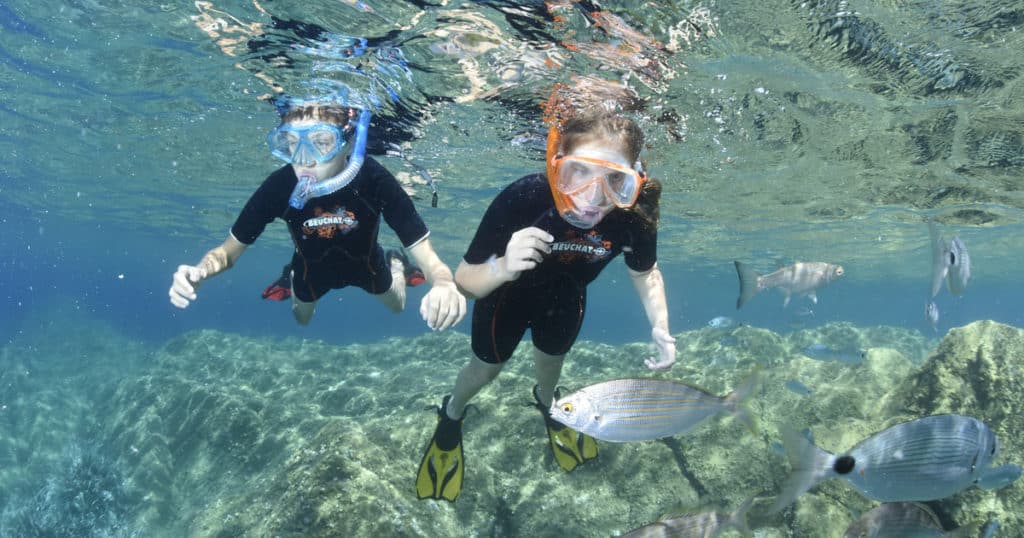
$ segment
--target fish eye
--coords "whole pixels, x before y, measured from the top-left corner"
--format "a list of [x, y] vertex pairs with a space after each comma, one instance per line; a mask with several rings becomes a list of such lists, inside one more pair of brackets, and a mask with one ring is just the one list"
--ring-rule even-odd
[[851, 456], [845, 455], [838, 458], [834, 463], [833, 468], [836, 473], [843, 475], [850, 473], [855, 468], [855, 459]]
[[573, 413], [574, 407], [572, 403], [564, 403], [561, 407], [561, 409], [564, 413], [569, 414]]

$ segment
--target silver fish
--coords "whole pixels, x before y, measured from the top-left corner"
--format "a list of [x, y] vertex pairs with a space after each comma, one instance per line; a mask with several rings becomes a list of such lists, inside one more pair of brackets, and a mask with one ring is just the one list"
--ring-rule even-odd
[[846, 364], [860, 364], [866, 357], [867, 353], [864, 349], [852, 347], [836, 347], [825, 344], [817, 343], [806, 346], [802, 351], [803, 354], [810, 358], [821, 361], [837, 361]]
[[926, 304], [925, 313], [925, 317], [932, 327], [933, 331], [937, 331], [938, 321], [939, 323], [939, 309], [934, 301], [930, 301]]
[[727, 329], [733, 327], [736, 321], [729, 317], [725, 316], [718, 316], [708, 321], [708, 326], [716, 329]]
[[915, 502], [897, 502], [882, 504], [867, 512], [845, 530], [843, 538], [944, 538], [977, 535], [977, 526], [967, 526], [948, 532], [944, 530], [936, 514], [926, 506]]
[[816, 290], [843, 276], [844, 270], [841, 265], [822, 262], [797, 262], [789, 266], [784, 267], [766, 275], [760, 274], [748, 266], [738, 261], [734, 261], [740, 284], [740, 294], [737, 300], [737, 310], [758, 293], [768, 288], [778, 288], [784, 292], [785, 296], [783, 307], [787, 306], [790, 301], [792, 295], [804, 295], [810, 298], [812, 302], [817, 303]]
[[971, 275], [970, 258], [965, 245], [958, 236], [954, 236], [950, 242], [949, 249], [949, 269], [947, 275], [947, 285], [950, 292], [954, 295], [962, 295], [967, 285]]
[[636, 378], [612, 380], [591, 385], [553, 402], [550, 410], [551, 418], [576, 430], [600, 440], [615, 442], [645, 441], [682, 434], [713, 415], [730, 412], [751, 429], [755, 429], [754, 421], [744, 404], [758, 382], [756, 372], [726, 397], [718, 397], [691, 385], [670, 380], [650, 378]]
[[944, 413], [898, 424], [872, 435], [847, 452], [837, 456], [818, 447], [796, 432], [784, 427], [783, 438], [792, 471], [770, 511], [776, 512], [792, 503], [800, 495], [822, 481], [841, 477], [866, 497], [879, 501], [926, 501], [946, 498], [973, 485], [986, 489], [1001, 488], [1015, 481], [1021, 475], [1021, 468], [1013, 463], [991, 468], [999, 452], [999, 443], [993, 431], [977, 418]]
[[963, 294], [971, 277], [971, 266], [970, 257], [965, 245], [959, 236], [954, 236], [948, 243], [940, 234], [935, 221], [929, 220], [928, 223], [930, 240], [932, 247], [932, 284], [931, 293], [933, 298], [937, 295], [945, 280], [950, 293], [958, 296]]
[[813, 389], [810, 388], [798, 380], [794, 379], [790, 379], [784, 384], [785, 388], [796, 394], [803, 396], [809, 395], [813, 393]]
[[998, 519], [992, 519], [984, 528], [981, 535], [981, 538], [993, 538], [997, 532], [1000, 526]]
[[623, 534], [619, 538], [714, 538], [727, 528], [734, 528], [744, 533], [750, 533], [746, 520], [746, 515], [754, 499], [752, 496], [731, 513], [720, 512], [710, 509], [677, 512], [666, 514], [657, 521]]

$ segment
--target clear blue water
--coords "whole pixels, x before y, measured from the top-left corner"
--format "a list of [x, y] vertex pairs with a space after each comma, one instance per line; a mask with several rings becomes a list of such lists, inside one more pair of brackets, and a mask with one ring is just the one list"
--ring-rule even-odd
[[[973, 320], [991, 319], [1024, 328], [1024, 287], [1020, 283], [1020, 260], [1024, 258], [1024, 156], [1022, 4], [942, 1], [872, 2], [601, 2], [644, 35], [680, 45], [674, 53], [571, 54], [565, 44], [621, 44], [630, 38], [607, 35], [582, 15], [588, 3], [558, 11], [567, 22], [555, 24], [540, 2], [402, 2], [356, 3], [248, 2], [151, 4], [100, 0], [0, 1], [0, 342], [12, 347], [22, 339], [76, 334], [71, 328], [40, 326], [40, 320], [74, 311], [113, 326], [127, 338], [155, 348], [189, 331], [208, 328], [254, 337], [305, 337], [340, 346], [426, 332], [413, 307], [395, 316], [356, 289], [328, 294], [309, 328], [295, 326], [287, 305], [260, 300], [259, 291], [276, 276], [291, 251], [280, 223], [268, 231], [233, 270], [202, 286], [199, 301], [183, 312], [167, 303], [171, 273], [221, 242], [246, 198], [275, 165], [263, 137], [277, 123], [273, 107], [257, 98], [278, 85], [293, 94], [306, 94], [344, 35], [370, 38], [370, 50], [401, 49], [407, 69], [376, 71], [400, 99], [392, 102], [380, 86], [359, 88], [382, 99], [370, 150], [417, 190], [416, 201], [443, 259], [455, 267], [486, 204], [510, 180], [541, 169], [544, 130], [538, 106], [553, 81], [569, 83], [582, 74], [625, 81], [643, 104], [632, 112], [648, 132], [647, 165], [665, 184], [659, 263], [666, 278], [673, 332], [699, 328], [717, 315], [782, 333], [836, 321], [912, 328], [932, 339]], [[786, 309], [779, 294], [765, 293], [737, 312], [734, 258], [768, 271], [779, 261], [827, 261], [844, 264], [848, 276], [820, 291], [817, 306], [797, 297]], [[594, 284], [581, 339], [615, 344], [646, 341], [650, 330], [621, 263], [615, 263]], [[974, 278], [963, 298], [940, 293], [938, 333], [922, 316], [930, 279], [926, 217], [963, 236], [974, 262]], [[426, 168], [439, 184], [440, 207], [432, 208], [416, 167]], [[703, 30], [680, 42], [687, 15]], [[661, 63], [641, 70], [623, 62], [639, 57]], [[407, 159], [386, 155], [388, 141], [402, 146]], [[334, 80], [359, 86], [366, 79], [337, 75]], [[409, 305], [417, 305], [424, 289], [411, 290]]]
[[[302, 329], [293, 322], [288, 304], [262, 300], [259, 293], [276, 275], [288, 255], [288, 249], [251, 247], [237, 267], [201, 288], [201, 299], [184, 312], [164, 304], [170, 275], [184, 252], [189, 260], [205, 252], [191, 240], [162, 240], [130, 230], [116, 231], [116, 245], [106, 239], [101, 226], [60, 231], [57, 241], [49, 241], [46, 221], [16, 208], [6, 212], [1, 247], [9, 256], [2, 263], [4, 318], [0, 333], [8, 343], [24, 331], [33, 331], [22, 322], [59, 309], [73, 309], [122, 329], [128, 335], [156, 345], [192, 329], [211, 328], [252, 336], [274, 335], [316, 338], [340, 345], [355, 342], [374, 342], [388, 336], [416, 336], [428, 330], [413, 309], [395, 316], [383, 310], [378, 301], [357, 290], [334, 291], [323, 300], [311, 325]], [[912, 281], [839, 281], [820, 291], [818, 305], [798, 296], [783, 309], [781, 292], [764, 292], [738, 311], [734, 307], [738, 291], [737, 277], [731, 265], [695, 270], [676, 264], [662, 264], [667, 284], [671, 326], [674, 331], [698, 329], [718, 315], [782, 333], [822, 325], [831, 321], [847, 321], [860, 326], [888, 325], [915, 329], [936, 337], [923, 315], [923, 299], [928, 291], [927, 260], [917, 260], [923, 277]], [[590, 303], [581, 338], [614, 344], [643, 341], [650, 330], [622, 264], [612, 264], [590, 289]], [[940, 330], [960, 326], [977, 319], [989, 319], [1024, 327], [1024, 288], [978, 274], [971, 283], [968, 295], [954, 298], [944, 290], [937, 299], [941, 311]], [[426, 289], [411, 288], [407, 304], [417, 305]], [[468, 334], [468, 318], [454, 329]], [[774, 267], [771, 262], [759, 267], [767, 271]], [[986, 260], [975, 254], [974, 264]]]

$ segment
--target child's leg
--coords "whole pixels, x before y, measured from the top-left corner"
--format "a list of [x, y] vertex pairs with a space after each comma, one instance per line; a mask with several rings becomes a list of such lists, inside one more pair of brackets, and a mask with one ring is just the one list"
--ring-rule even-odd
[[292, 307], [293, 316], [300, 325], [304, 326], [308, 325], [315, 313], [316, 301], [307, 303], [296, 298], [294, 294], [292, 296], [293, 300]]
[[457, 420], [463, 416], [465, 407], [469, 400], [494, 379], [500, 372], [504, 363], [487, 363], [476, 357], [472, 357], [467, 365], [460, 371], [448, 402], [448, 406], [446, 410], [448, 417]]
[[404, 267], [401, 261], [393, 257], [390, 261], [390, 270], [392, 277], [392, 284], [386, 293], [375, 296], [394, 313], [399, 313], [403, 311], [405, 305], [406, 295], [406, 282], [404, 272]]
[[537, 384], [536, 391], [536, 395], [540, 403], [545, 406], [550, 406], [560, 375], [564, 360], [564, 355], [549, 355], [534, 347], [534, 359]]
[[[305, 326], [310, 322], [315, 312], [316, 300], [309, 302], [305, 302], [299, 299], [294, 292], [291, 294], [292, 302], [292, 308], [293, 316], [300, 325]], [[294, 283], [294, 270], [291, 274], [292, 283]]]

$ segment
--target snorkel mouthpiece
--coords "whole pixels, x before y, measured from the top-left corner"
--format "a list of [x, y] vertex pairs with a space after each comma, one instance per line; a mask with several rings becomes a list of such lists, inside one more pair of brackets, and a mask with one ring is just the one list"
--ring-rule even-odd
[[314, 176], [306, 175], [300, 177], [289, 199], [289, 205], [296, 209], [302, 209], [310, 199], [331, 194], [348, 185], [356, 176], [364, 163], [368, 128], [372, 114], [366, 109], [362, 109], [356, 124], [355, 140], [352, 153], [345, 169], [335, 176], [319, 181]]
[[310, 193], [312, 186], [316, 184], [316, 175], [304, 174], [298, 178], [298, 182], [289, 199], [289, 205], [297, 209], [301, 209], [309, 199], [313, 197]]

